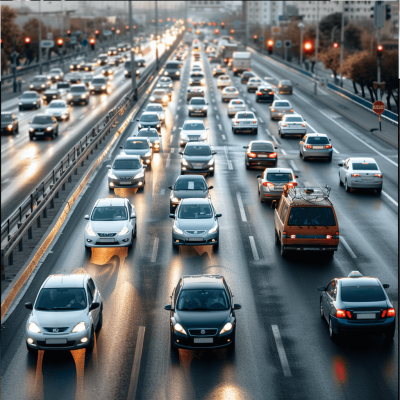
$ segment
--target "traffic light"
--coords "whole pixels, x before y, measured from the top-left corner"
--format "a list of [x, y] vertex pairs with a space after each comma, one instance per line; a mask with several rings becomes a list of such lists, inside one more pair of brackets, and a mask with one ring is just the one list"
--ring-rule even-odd
[[120, 34], [120, 30], [118, 29], [116, 32], [116, 34], [120, 35], [118, 34]]
[[267, 41], [268, 50], [268, 54], [272, 54], [273, 53], [273, 49], [274, 41], [271, 39]]
[[60, 39], [57, 39], [57, 44], [58, 48], [62, 48], [64, 43], [64, 42], [62, 38], [58, 38]]
[[30, 37], [25, 37], [24, 41], [26, 49], [27, 48], [28, 48], [30, 47], [31, 39]]
[[257, 35], [253, 35], [253, 39], [254, 43], [256, 43], [258, 38], [258, 36]]
[[111, 30], [114, 35], [115, 32], [115, 27], [111, 27]]
[[339, 43], [335, 42], [334, 41], [333, 46], [334, 48], [338, 48], [339, 47]]
[[382, 45], [378, 45], [377, 48], [377, 57], [380, 58], [382, 57], [383, 47]]
[[387, 20], [391, 19], [391, 6], [390, 4], [386, 4], [385, 8], [386, 6], [385, 12], [386, 10], [385, 16], [385, 20]]
[[167, 18], [167, 21], [170, 22], [172, 20], [169, 18]]
[[221, 22], [221, 27], [224, 28], [225, 26], [225, 22]]
[[215, 35], [216, 33], [218, 35], [220, 31], [218, 30], [220, 29], [215, 29], [214, 33], [215, 31]]
[[309, 41], [306, 41], [303, 45], [303, 49], [305, 54], [309, 55], [312, 54], [314, 47], [314, 46], [313, 42]]
[[1, 38], [1, 49], [3, 49], [3, 42]]
[[91, 49], [94, 50], [95, 48], [95, 40], [96, 39], [92, 38], [89, 40], [90, 46], [91, 44]]
[[97, 30], [96, 29], [95, 34], [96, 38], [100, 37], [99, 36], [99, 31]]
[[67, 37], [71, 37], [71, 32], [69, 29], [67, 32]]

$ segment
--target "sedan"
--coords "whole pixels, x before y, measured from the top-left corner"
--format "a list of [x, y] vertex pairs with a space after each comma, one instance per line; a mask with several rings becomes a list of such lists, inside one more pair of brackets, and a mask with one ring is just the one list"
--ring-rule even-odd
[[226, 72], [226, 70], [219, 65], [214, 67], [213, 68], [213, 76], [217, 76], [224, 75]]
[[26, 323], [26, 329], [25, 333], [27, 350], [34, 356], [38, 356], [38, 350], [54, 351], [77, 350], [85, 348], [87, 352], [92, 352], [95, 346], [95, 332], [101, 329], [103, 321], [103, 301], [99, 291], [93, 279], [87, 274], [65, 274], [57, 273], [48, 277], [40, 288], [38, 295], [34, 304], [30, 302], [25, 303], [25, 307], [31, 312]]
[[187, 102], [189, 102], [192, 97], [203, 97], [204, 99], [204, 89], [202, 88], [188, 88], [187, 93]]
[[58, 134], [58, 124], [56, 118], [50, 115], [42, 114], [36, 114], [30, 124], [29, 131], [29, 135], [30, 141], [37, 137], [42, 138], [46, 138], [48, 137], [54, 139]]
[[243, 146], [244, 149], [246, 149], [245, 157], [245, 161], [246, 169], [257, 166], [276, 166], [278, 161], [278, 156], [276, 150], [277, 148], [272, 142], [263, 140], [257, 140], [255, 141], [251, 141], [248, 146]]
[[236, 320], [235, 310], [241, 310], [241, 305], [233, 303], [233, 294], [224, 277], [219, 275], [185, 275], [179, 281], [171, 296], [171, 303], [163, 308], [170, 312], [170, 345], [172, 351], [177, 352], [179, 348], [195, 350], [204, 349], [216, 349], [227, 347], [227, 351], [232, 354], [235, 348]]
[[82, 83], [86, 85], [88, 87], [90, 87], [91, 83], [91, 82], [93, 79], [93, 75], [90, 73], [84, 73], [82, 76]]
[[135, 57], [136, 65], [139, 67], [144, 67], [142, 68], [146, 67], [146, 62], [145, 58], [141, 57]]
[[194, 142], [186, 143], [186, 148], [178, 153], [182, 155], [181, 162], [181, 175], [183, 175], [187, 172], [196, 173], [207, 173], [213, 176], [215, 171], [215, 156], [216, 152], [211, 150], [211, 146], [207, 143]]
[[85, 220], [89, 221], [84, 231], [84, 244], [87, 251], [89, 251], [93, 248], [126, 247], [131, 247], [136, 236], [137, 232], [135, 207], [131, 204], [127, 198], [104, 198], [96, 201], [91, 215], [85, 215]]
[[170, 98], [169, 97], [168, 91], [164, 89], [155, 89], [150, 97], [150, 102], [156, 103], [160, 103], [163, 105], [167, 105], [168, 103]]
[[114, 191], [115, 188], [136, 188], [134, 187], [144, 188], [145, 182], [145, 169], [147, 166], [142, 164], [140, 156], [136, 155], [117, 155], [112, 165], [106, 166], [110, 170], [108, 176], [108, 186], [110, 191]]
[[223, 214], [216, 214], [215, 210], [209, 198], [188, 198], [181, 201], [174, 214], [170, 213], [170, 217], [174, 219], [172, 226], [172, 238], [173, 246], [184, 245], [208, 245], [219, 246], [219, 228], [218, 219]]
[[77, 84], [81, 83], [82, 77], [82, 75], [78, 72], [73, 72], [66, 75], [66, 81], [67, 81], [71, 84]]
[[107, 81], [106, 78], [102, 77], [96, 77], [94, 78], [93, 78], [90, 84], [89, 89], [91, 94], [100, 93], [107, 93], [109, 92], [109, 88], [110, 82]]
[[82, 102], [84, 102], [86, 106], [89, 102], [90, 97], [90, 93], [87, 89], [85, 85], [81, 84], [74, 84], [76, 85], [72, 85], [69, 94], [67, 95], [67, 99], [69, 104], [79, 104]]
[[283, 137], [286, 135], [302, 135], [306, 134], [306, 120], [302, 118], [302, 116], [298, 114], [289, 114], [283, 116], [281, 121], [278, 122], [278, 132], [281, 137]]
[[231, 86], [232, 84], [230, 77], [227, 75], [222, 75], [218, 78], [217, 83], [217, 88], [219, 89], [224, 88], [228, 86]]
[[208, 138], [207, 131], [210, 128], [206, 128], [202, 120], [186, 120], [181, 130], [180, 137], [180, 145], [183, 146], [190, 141], [194, 141], [199, 142], [199, 141], [206, 142]]
[[108, 77], [113, 77], [114, 72], [112, 68], [113, 66], [111, 65], [107, 65], [107, 66], [103, 68], [102, 72], [103, 76]]
[[92, 72], [96, 69], [94, 68], [98, 65], [95, 63], [84, 63], [82, 67], [81, 66], [81, 70], [85, 71], [86, 72]]
[[47, 109], [45, 110], [45, 114], [48, 115], [52, 116], [59, 120], [65, 121], [70, 119], [70, 108], [66, 103], [64, 100], [52, 100], [49, 105]]
[[248, 80], [247, 85], [247, 92], [256, 92], [259, 86], [263, 85], [261, 84], [266, 84], [258, 77], [252, 77]]
[[160, 133], [161, 129], [161, 119], [158, 113], [156, 112], [143, 112], [140, 119], [136, 119], [139, 123], [138, 125], [139, 129], [146, 128], [144, 127], [156, 128]]
[[297, 185], [296, 176], [290, 168], [266, 168], [262, 175], [257, 175], [258, 185], [258, 193], [260, 198], [260, 202], [265, 202], [265, 200], [279, 200], [283, 193], [284, 184], [289, 188], [291, 188]]
[[315, 133], [307, 133], [302, 139], [299, 143], [299, 150], [302, 157], [304, 161], [309, 158], [326, 158], [330, 162], [332, 159], [333, 149], [332, 151], [331, 139], [328, 139], [327, 134]]
[[382, 191], [383, 181], [382, 173], [374, 158], [348, 158], [347, 160], [343, 160], [339, 165], [339, 179], [340, 185], [344, 185], [347, 192], [349, 192], [353, 189], [375, 189], [379, 195]]
[[53, 82], [55, 82], [62, 81], [64, 78], [64, 72], [59, 68], [54, 68], [50, 69], [47, 75], [47, 79]]
[[[56, 83], [56, 88], [62, 96], [63, 95], [70, 91], [70, 86], [71, 86], [69, 82], [61, 81]], [[47, 90], [45, 93], [46, 94]]]
[[168, 186], [171, 191], [170, 196], [170, 213], [174, 213], [176, 208], [179, 204], [182, 199], [191, 198], [211, 198], [209, 191], [214, 187], [212, 186], [208, 187], [204, 176], [200, 175], [180, 175], [176, 180], [173, 186]]
[[376, 277], [365, 277], [358, 271], [352, 271], [347, 277], [335, 278], [325, 286], [317, 287], [321, 293], [320, 298], [320, 318], [329, 324], [329, 335], [332, 340], [335, 340], [344, 333], [349, 331], [361, 333], [366, 332], [377, 332], [384, 333], [387, 342], [391, 342], [395, 336], [396, 316], [395, 309], [389, 299], [384, 289], [389, 288], [389, 284], [382, 284]]
[[[124, 66], [124, 70], [125, 78], [130, 78], [131, 76], [131, 71], [132, 67], [131, 64], [131, 60], [128, 59], [125, 63]], [[136, 77], [140, 76], [140, 71], [138, 68], [136, 71]]]
[[50, 82], [47, 77], [48, 76], [42, 75], [38, 75], [34, 77], [30, 84], [30, 90], [40, 92], [50, 88]]
[[256, 117], [253, 112], [246, 111], [244, 112], [237, 112], [232, 121], [232, 130], [233, 134], [244, 132], [250, 132], [248, 133], [258, 134], [258, 121]]
[[239, 92], [235, 87], [231, 86], [227, 86], [229, 87], [225, 87], [222, 91], [222, 96], [221, 98], [222, 102], [226, 102], [232, 99], [237, 99], [239, 95]]
[[39, 109], [41, 106], [41, 100], [40, 96], [37, 92], [33, 91], [26, 91], [18, 98], [19, 102], [19, 111], [22, 111], [28, 109]]
[[256, 76], [256, 74], [254, 72], [250, 71], [246, 71], [242, 73], [240, 82], [243, 84], [247, 84], [248, 80], [251, 78], [257, 77]]
[[279, 94], [287, 93], [292, 94], [293, 92], [293, 85], [291, 81], [289, 80], [281, 80], [280, 82], [279, 80], [278, 86]]
[[118, 53], [118, 51], [116, 47], [110, 47], [108, 50], [107, 55], [110, 56], [117, 55]]
[[140, 156], [142, 162], [146, 165], [151, 165], [153, 154], [150, 141], [147, 137], [145, 138], [129, 137], [125, 142], [124, 146], [119, 146], [123, 150], [121, 154], [126, 155], [135, 155]]
[[156, 86], [157, 88], [166, 90], [168, 94], [170, 102], [172, 99], [173, 82], [172, 79], [169, 77], [161, 77], [158, 82]]
[[193, 115], [201, 115], [205, 117], [207, 117], [208, 102], [207, 104], [205, 100], [205, 99], [201, 97], [193, 97], [195, 98], [191, 98], [188, 109], [188, 116], [190, 117]]
[[83, 65], [84, 61], [82, 60], [80, 61], [72, 61], [70, 64], [70, 71], [79, 71], [81, 69], [81, 65]]
[[14, 113], [10, 112], [1, 112], [1, 133], [9, 133], [13, 134], [19, 132], [18, 120]]
[[161, 123], [165, 123], [165, 112], [163, 107], [162, 104], [153, 103], [149, 103], [146, 108], [145, 111], [146, 112], [154, 112], [158, 114], [161, 121]]
[[270, 112], [270, 119], [273, 120], [277, 118], [279, 118], [287, 114], [291, 114], [295, 113], [289, 101], [276, 100], [269, 106]]
[[[208, 55], [208, 56], [210, 63], [219, 63], [220, 61], [220, 57], [216, 54], [215, 50], [214, 52], [210, 52]], [[226, 73], [224, 72], [223, 72], [221, 73]], [[214, 76], [216, 75], [215, 73]]]
[[97, 58], [97, 62], [96, 60], [97, 65], [106, 65], [108, 62], [108, 58], [107, 54], [100, 54]]
[[237, 112], [241, 111], [245, 111], [245, 107], [246, 107], [244, 100], [238, 99], [234, 99], [236, 100], [231, 100], [228, 106], [228, 117], [233, 117]]
[[144, 128], [140, 130], [136, 136], [136, 137], [141, 138], [145, 138], [149, 139], [151, 147], [153, 152], [160, 152], [160, 136], [161, 136], [155, 128]]
[[261, 101], [273, 102], [274, 100], [274, 92], [272, 86], [267, 86], [269, 85], [262, 84], [257, 88], [256, 93], [256, 102], [263, 102]]
[[204, 73], [200, 72], [193, 72], [190, 74], [189, 81], [189, 85], [192, 86], [196, 86], [200, 85], [203, 86], [205, 85], [205, 78]]

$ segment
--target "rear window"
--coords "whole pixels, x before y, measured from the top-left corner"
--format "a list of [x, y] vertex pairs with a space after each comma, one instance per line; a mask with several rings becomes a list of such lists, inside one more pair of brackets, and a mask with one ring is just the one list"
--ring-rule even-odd
[[202, 179], [189, 180], [187, 179], [179, 179], [176, 183], [174, 189], [175, 190], [203, 190], [203, 191], [207, 189], [206, 184]]
[[156, 90], [152, 93], [155, 95], [165, 95], [166, 93], [166, 91], [164, 90]]
[[291, 81], [286, 80], [282, 80], [280, 83], [283, 85], [292, 85]]
[[277, 101], [279, 102], [275, 102], [274, 105], [274, 106], [279, 107], [290, 107], [290, 106], [289, 102], [281, 101]]
[[60, 82], [58, 83], [57, 84], [57, 89], [66, 89], [70, 87], [70, 84], [67, 82]]
[[292, 181], [293, 177], [291, 173], [267, 173], [267, 181], [272, 182], [276, 182], [284, 184]]
[[236, 101], [232, 101], [231, 104], [236, 105], [234, 104], [240, 105], [238, 104], [243, 105], [244, 102], [241, 100], [234, 100]]
[[197, 72], [194, 73], [189, 76], [192, 78], [199, 78], [204, 77], [203, 73]]
[[150, 111], [155, 112], [163, 111], [163, 107], [160, 105], [149, 105], [146, 107], [146, 111]]
[[272, 143], [252, 143], [251, 148], [252, 151], [272, 151], [272, 152], [274, 151], [274, 147]]
[[238, 119], [251, 119], [255, 118], [254, 114], [250, 112], [246, 113], [238, 113], [237, 116]]
[[336, 221], [332, 209], [329, 207], [293, 207], [290, 212], [288, 223], [289, 226], [336, 226]]
[[53, 121], [51, 116], [35, 116], [32, 121], [32, 124], [49, 124]]
[[349, 302], [368, 302], [385, 301], [386, 297], [383, 289], [379, 286], [342, 286], [341, 291], [341, 297], [342, 301]]
[[303, 122], [303, 121], [302, 117], [287, 117], [283, 120], [286, 122]]
[[353, 163], [353, 170], [378, 170], [378, 168], [377, 164], [373, 163]]
[[327, 137], [308, 137], [307, 142], [309, 144], [317, 144], [315, 145], [322, 144], [329, 144], [329, 141]]

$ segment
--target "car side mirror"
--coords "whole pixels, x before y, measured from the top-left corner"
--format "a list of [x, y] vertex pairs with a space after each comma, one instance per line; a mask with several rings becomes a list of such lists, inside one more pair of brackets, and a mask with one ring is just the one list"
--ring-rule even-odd
[[303, 121], [306, 121], [306, 119], [303, 119]]
[[179, 154], [182, 155], [183, 155], [183, 151], [179, 151]]
[[100, 303], [96, 302], [95, 302], [91, 304], [89, 308], [89, 312], [90, 311], [94, 310], [100, 307]]
[[175, 214], [171, 214], [173, 213], [169, 214], [169, 217], [174, 219], [175, 218]]
[[262, 178], [262, 175], [257, 175], [257, 178]]
[[318, 289], [318, 291], [325, 291], [325, 287], [323, 286], [319, 286]]
[[331, 139], [328, 140], [331, 141]]
[[123, 147], [121, 146], [118, 147], [121, 149], [123, 149]]
[[[386, 289], [390, 287], [390, 285], [388, 284], [383, 284], [383, 287]], [[28, 304], [28, 303], [27, 302], [27, 304]]]
[[27, 302], [26, 304], [25, 302], [25, 307], [30, 310], [33, 310], [33, 306], [31, 302]]
[[216, 214], [215, 217], [217, 218], [222, 217], [222, 214]]
[[296, 176], [295, 174], [295, 178], [298, 178], [297, 174]]
[[247, 146], [243, 146], [244, 149], [247, 149], [249, 147]]
[[110, 169], [111, 169], [111, 165], [107, 165], [107, 168]]
[[208, 188], [209, 190], [215, 188], [213, 186], [209, 186]]
[[171, 311], [173, 311], [174, 310], [171, 305], [171, 304], [164, 306], [164, 310]]
[[343, 167], [343, 163], [338, 163], [338, 166]]
[[233, 309], [234, 310], [240, 310], [241, 309], [241, 305], [239, 304], [234, 304]]
[[214, 155], [218, 153], [216, 151], [212, 151], [212, 155]]
[[136, 214], [135, 213], [131, 213], [130, 218], [132, 219], [136, 217]]
[[89, 215], [85, 215], [84, 219], [85, 217], [85, 220], [89, 220]]
[[138, 119], [136, 119], [136, 121], [141, 121]]
[[173, 190], [173, 187], [171, 186], [167, 187], [171, 190]]
[[272, 200], [271, 204], [271, 208], [273, 209], [277, 209], [276, 208], [277, 203], [276, 200]]

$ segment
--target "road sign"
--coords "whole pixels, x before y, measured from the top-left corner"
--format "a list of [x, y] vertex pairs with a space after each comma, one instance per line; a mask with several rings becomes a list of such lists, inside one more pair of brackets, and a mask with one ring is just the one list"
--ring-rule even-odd
[[41, 43], [41, 47], [44, 48], [50, 48], [54, 47], [54, 41], [52, 40], [42, 40]]
[[47, 38], [48, 40], [52, 40], [53, 38], [53, 32], [48, 32], [47, 34]]
[[279, 26], [275, 26], [274, 28], [273, 26], [273, 32], [275, 33], [279, 33], [280, 31], [280, 30]]
[[281, 48], [282, 44], [281, 40], [278, 40], [277, 42], [276, 40], [275, 47], [280, 48]]
[[73, 45], [77, 44], [77, 37], [75, 36], [71, 36], [70, 40], [70, 44]]
[[381, 101], [377, 101], [373, 103], [373, 107], [372, 108], [374, 112], [378, 114], [382, 114], [384, 112], [385, 108], [385, 104]]
[[284, 47], [287, 48], [291, 48], [291, 40], [285, 40], [284, 43]]
[[83, 46], [87, 46], [89, 42], [88, 41], [86, 38], [82, 40], [81, 45]]
[[239, 29], [241, 25], [241, 21], [239, 20], [235, 20], [234, 23], [234, 28]]
[[112, 31], [110, 30], [103, 30], [103, 36], [108, 36], [112, 35]]

